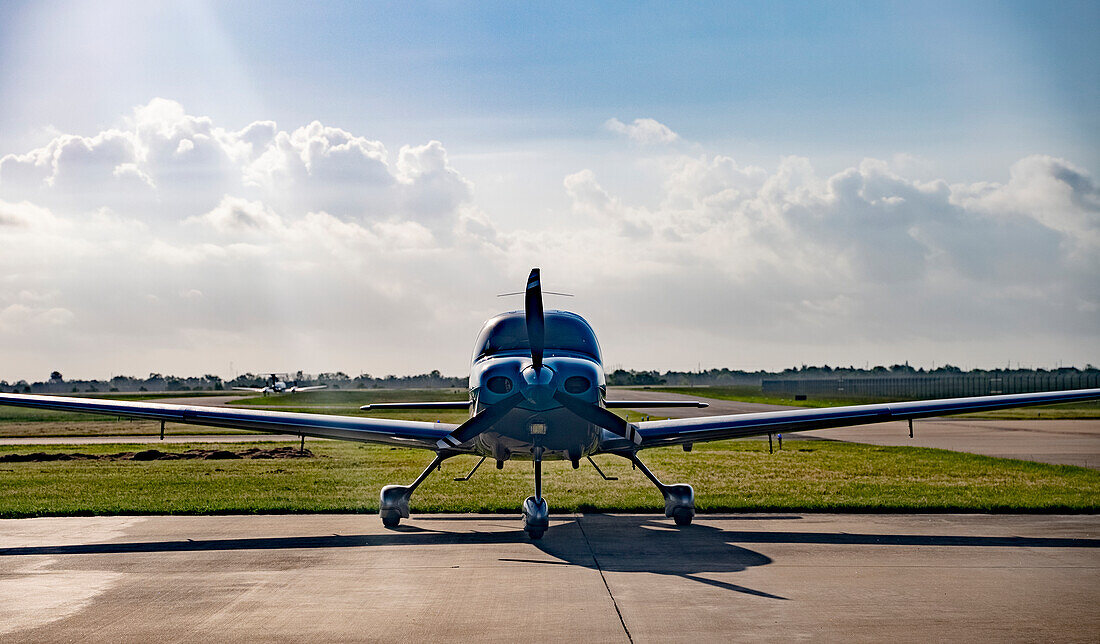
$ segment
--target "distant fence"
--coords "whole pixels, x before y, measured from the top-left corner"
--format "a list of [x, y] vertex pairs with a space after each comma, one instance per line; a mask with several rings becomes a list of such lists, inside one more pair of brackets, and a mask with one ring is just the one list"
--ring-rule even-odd
[[797, 395], [822, 395], [838, 397], [866, 397], [928, 399], [946, 397], [974, 396], [1052, 391], [1100, 387], [1100, 372], [1069, 374], [995, 375], [965, 375], [955, 376], [813, 379], [762, 380], [763, 393]]

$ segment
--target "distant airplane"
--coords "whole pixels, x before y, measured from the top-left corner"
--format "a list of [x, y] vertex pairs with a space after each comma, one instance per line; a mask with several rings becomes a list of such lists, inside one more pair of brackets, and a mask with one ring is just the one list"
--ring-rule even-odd
[[664, 484], [639, 459], [638, 452], [653, 447], [680, 445], [688, 452], [694, 443], [926, 417], [1024, 406], [1100, 399], [1100, 389], [989, 396], [827, 408], [815, 408], [630, 423], [611, 412], [609, 408], [684, 405], [673, 401], [615, 401], [606, 399], [605, 371], [594, 331], [581, 316], [565, 311], [544, 311], [539, 268], [531, 271], [525, 292], [524, 310], [500, 314], [486, 322], [477, 339], [469, 382], [469, 401], [450, 402], [375, 404], [362, 407], [367, 410], [387, 408], [468, 409], [471, 418], [460, 424], [453, 424], [260, 410], [228, 409], [167, 404], [0, 393], [0, 404], [143, 418], [182, 423], [395, 445], [435, 451], [435, 458], [410, 485], [387, 485], [381, 489], [380, 515], [385, 526], [393, 527], [409, 515], [410, 494], [446, 459], [467, 453], [482, 456], [467, 478], [489, 457], [501, 468], [508, 459], [534, 461], [534, 495], [523, 501], [524, 528], [531, 539], [541, 539], [548, 527], [549, 509], [542, 495], [542, 461], [568, 459], [575, 470], [584, 457], [599, 471], [590, 456], [603, 453], [629, 459], [658, 489], [664, 497], [665, 515], [682, 527], [690, 524], [695, 513], [694, 492], [689, 484]]
[[324, 389], [328, 385], [304, 386], [298, 386], [296, 379], [290, 386], [276, 374], [271, 373], [264, 387], [245, 387], [235, 386], [231, 388], [234, 390], [249, 391], [265, 395], [272, 394], [294, 393]]

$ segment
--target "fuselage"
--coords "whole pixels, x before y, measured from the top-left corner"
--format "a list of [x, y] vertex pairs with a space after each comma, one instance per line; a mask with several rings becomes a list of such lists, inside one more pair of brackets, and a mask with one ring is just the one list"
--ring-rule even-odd
[[537, 449], [541, 459], [565, 459], [575, 461], [596, 451], [606, 432], [565, 409], [555, 396], [567, 395], [590, 404], [602, 406], [606, 385], [600, 350], [592, 327], [579, 315], [562, 311], [546, 311], [545, 351], [542, 367], [535, 369], [527, 339], [523, 311], [500, 314], [486, 322], [476, 342], [470, 377], [471, 414], [475, 414], [522, 393], [524, 399], [491, 428], [477, 437], [474, 447], [480, 454], [502, 461], [510, 459], [532, 459]]

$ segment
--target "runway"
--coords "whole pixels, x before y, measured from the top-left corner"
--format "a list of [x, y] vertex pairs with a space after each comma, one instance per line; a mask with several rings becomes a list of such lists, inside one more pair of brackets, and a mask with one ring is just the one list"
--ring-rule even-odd
[[554, 640], [596, 642], [743, 641], [1095, 641], [1100, 629], [1100, 516], [884, 515], [705, 515], [683, 530], [658, 515], [597, 515], [556, 516], [542, 542], [527, 541], [515, 516], [481, 515], [415, 516], [398, 530], [385, 530], [374, 515], [45, 518], [0, 521], [0, 639], [24, 641], [481, 641]]

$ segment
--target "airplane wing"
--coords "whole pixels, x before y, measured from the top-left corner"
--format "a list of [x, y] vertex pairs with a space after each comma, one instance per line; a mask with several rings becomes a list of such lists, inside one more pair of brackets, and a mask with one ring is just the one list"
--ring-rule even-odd
[[437, 450], [437, 442], [459, 427], [454, 424], [303, 413], [198, 406], [85, 398], [0, 393], [0, 405], [5, 405], [136, 418], [262, 432], [377, 443]]
[[263, 388], [247, 387], [235, 386], [231, 388], [234, 390], [246, 391], [258, 393], [262, 393], [266, 390]]
[[317, 390], [323, 389], [327, 388], [327, 385], [317, 385], [315, 386], [295, 386], [294, 389], [295, 392], [301, 392]]
[[[810, 408], [769, 412], [651, 421], [635, 423], [636, 429], [641, 438], [639, 448], [643, 448], [812, 430], [1009, 408], [1100, 399], [1100, 388], [1094, 389], [958, 398], [826, 408]], [[614, 451], [632, 448], [629, 442], [615, 440], [604, 451]]]

